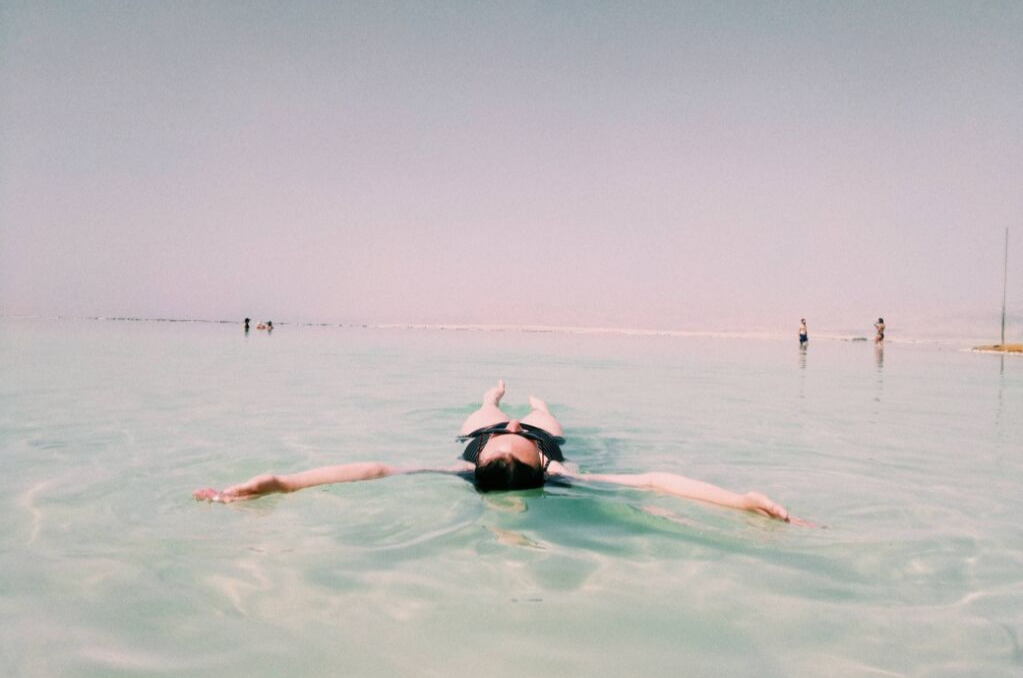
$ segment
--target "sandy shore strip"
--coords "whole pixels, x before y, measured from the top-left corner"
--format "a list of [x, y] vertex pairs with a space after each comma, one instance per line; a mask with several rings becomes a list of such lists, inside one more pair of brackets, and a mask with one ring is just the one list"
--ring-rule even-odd
[[1011, 353], [1023, 354], [1023, 344], [1000, 344], [996, 345], [982, 346], [974, 347], [973, 351], [988, 352]]

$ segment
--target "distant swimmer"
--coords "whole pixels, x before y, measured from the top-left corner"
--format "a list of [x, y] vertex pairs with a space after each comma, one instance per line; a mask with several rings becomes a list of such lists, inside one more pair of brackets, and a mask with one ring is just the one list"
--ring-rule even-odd
[[271, 331], [274, 329], [272, 321], [267, 321], [267, 325], [266, 329], [269, 331]]
[[800, 320], [799, 335], [799, 341], [801, 346], [805, 346], [808, 342], [808, 332], [805, 318]]
[[875, 339], [875, 343], [879, 343], [883, 342], [885, 338], [884, 334], [885, 330], [885, 324], [883, 318], [879, 318], [877, 322], [874, 326], [877, 332]]
[[319, 485], [373, 480], [395, 475], [433, 473], [459, 476], [473, 483], [479, 492], [518, 490], [542, 488], [547, 480], [564, 484], [574, 482], [586, 483], [593, 482], [639, 489], [756, 513], [774, 519], [806, 526], [811, 524], [792, 516], [781, 506], [756, 491], [742, 494], [673, 473], [655, 472], [618, 474], [581, 473], [565, 460], [560, 447], [565, 443], [561, 426], [543, 401], [534, 397], [529, 397], [530, 413], [520, 420], [511, 418], [500, 409], [500, 402], [505, 393], [505, 384], [502, 380], [483, 394], [482, 405], [464, 421], [457, 440], [467, 444], [457, 464], [448, 468], [428, 467], [399, 467], [377, 462], [359, 462], [318, 468], [288, 475], [261, 475], [225, 489], [201, 488], [193, 492], [195, 500], [224, 503], [255, 499], [271, 493], [288, 493]]
[[250, 330], [250, 318], [245, 318], [244, 321], [244, 330], [247, 334]]

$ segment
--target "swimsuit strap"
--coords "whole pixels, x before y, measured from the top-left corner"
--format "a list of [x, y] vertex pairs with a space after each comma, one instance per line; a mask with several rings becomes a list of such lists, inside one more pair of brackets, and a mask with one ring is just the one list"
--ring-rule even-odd
[[507, 422], [503, 422], [501, 423], [480, 428], [468, 434], [456, 436], [456, 442], [463, 442], [498, 431], [502, 431], [506, 428]]
[[[565, 439], [560, 436], [554, 436], [543, 429], [529, 424], [522, 424], [523, 431], [514, 434], [535, 441], [539, 450], [546, 460], [543, 466], [544, 472], [552, 461], [564, 462], [564, 458], [559, 445], [565, 444]], [[494, 425], [480, 428], [467, 435], [458, 436], [455, 441], [462, 442], [469, 441], [462, 454], [462, 458], [472, 463], [476, 463], [478, 456], [489, 440], [492, 435], [506, 430], [507, 421]]]
[[527, 424], [522, 424], [524, 430], [533, 434], [540, 450], [547, 459], [544, 465], [545, 472], [551, 460], [562, 462], [565, 460], [559, 445], [566, 443], [564, 437], [552, 435], [545, 430], [541, 428]]
[[490, 438], [490, 434], [483, 434], [472, 439], [465, 448], [461, 456], [465, 460], [471, 463], [476, 464], [479, 455]]
[[[543, 437], [558, 445], [563, 445], [566, 441], [564, 437], [560, 436], [555, 436], [541, 428], [530, 424], [522, 423], [523, 431], [529, 435], [522, 436], [537, 440]], [[493, 433], [506, 431], [508, 421], [480, 428], [468, 434], [456, 436], [456, 442], [464, 442], [474, 438]]]

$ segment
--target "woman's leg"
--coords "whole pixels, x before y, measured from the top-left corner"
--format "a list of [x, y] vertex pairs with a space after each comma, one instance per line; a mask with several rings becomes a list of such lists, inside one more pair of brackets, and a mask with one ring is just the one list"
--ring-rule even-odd
[[466, 435], [478, 429], [509, 421], [509, 417], [500, 409], [500, 402], [505, 393], [505, 384], [503, 380], [499, 380], [497, 385], [484, 393], [481, 407], [466, 418], [460, 430], [460, 435]]
[[531, 425], [542, 429], [555, 436], [562, 436], [563, 432], [560, 424], [549, 411], [545, 402], [534, 396], [529, 396], [529, 403], [532, 410], [526, 417], [522, 419], [522, 423]]

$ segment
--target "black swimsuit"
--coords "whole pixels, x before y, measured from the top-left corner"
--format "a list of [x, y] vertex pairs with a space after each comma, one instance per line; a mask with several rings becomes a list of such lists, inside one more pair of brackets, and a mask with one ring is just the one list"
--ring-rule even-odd
[[[565, 443], [565, 438], [558, 436], [554, 436], [541, 428], [528, 424], [522, 423], [522, 431], [513, 434], [535, 441], [541, 453], [546, 457], [545, 468], [550, 461], [565, 462], [560, 446]], [[462, 459], [475, 464], [480, 453], [491, 437], [495, 433], [506, 431], [508, 421], [479, 429], [467, 435], [460, 436], [455, 439], [459, 442], [469, 441], [462, 454]]]

